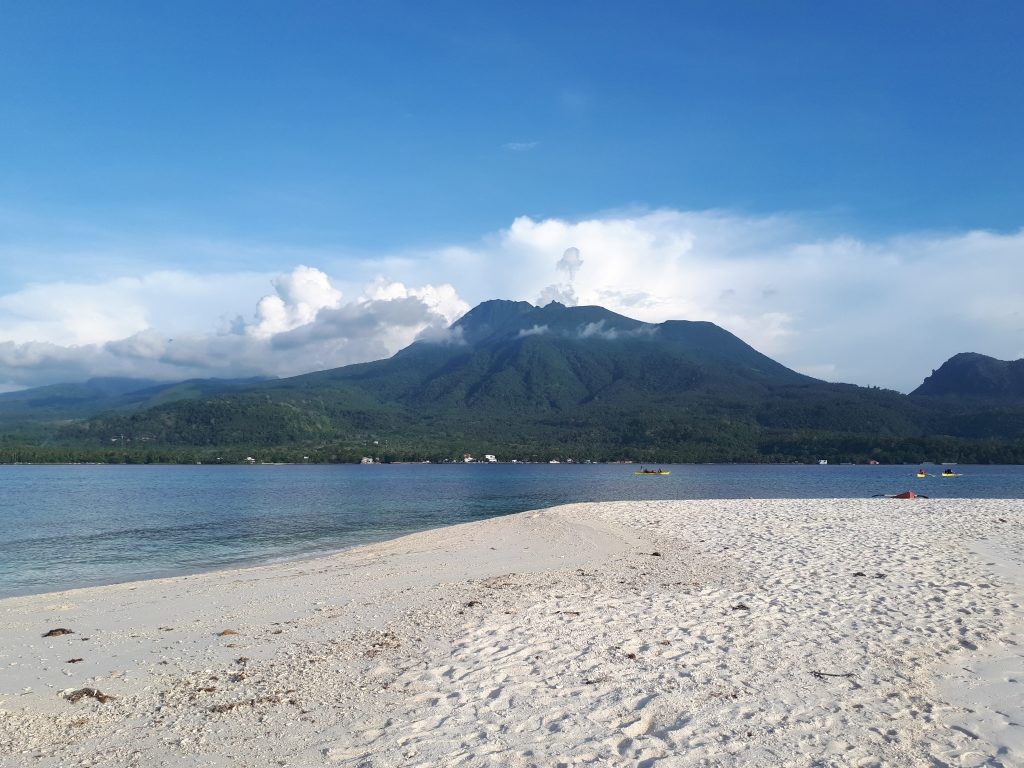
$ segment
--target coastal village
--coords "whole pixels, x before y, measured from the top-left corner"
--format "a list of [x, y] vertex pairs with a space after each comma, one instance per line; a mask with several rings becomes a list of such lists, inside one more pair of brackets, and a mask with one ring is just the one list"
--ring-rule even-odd
[[[485, 454], [479, 459], [468, 453], [464, 453], [461, 460], [445, 459], [438, 462], [432, 462], [428, 460], [419, 462], [388, 462], [392, 463], [420, 463], [424, 464], [437, 463], [461, 463], [468, 464], [481, 463], [488, 464], [503, 463], [520, 464], [525, 463], [572, 464], [576, 463], [589, 464], [596, 463], [588, 459], [579, 462], [572, 458], [560, 459], [551, 459], [545, 462], [531, 462], [518, 459], [513, 459], [506, 461], [500, 461], [495, 454]], [[379, 457], [363, 456], [360, 464], [378, 464], [383, 463]], [[631, 461], [617, 462], [618, 463], [634, 463]]]

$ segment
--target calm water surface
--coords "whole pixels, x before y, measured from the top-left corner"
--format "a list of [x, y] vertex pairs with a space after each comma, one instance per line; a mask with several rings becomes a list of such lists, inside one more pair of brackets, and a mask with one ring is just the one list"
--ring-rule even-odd
[[315, 555], [423, 529], [565, 503], [583, 501], [652, 499], [868, 497], [911, 489], [934, 498], [1024, 498], [1024, 466], [959, 467], [961, 478], [915, 478], [916, 466], [832, 466], [676, 465], [668, 477], [636, 477], [632, 465], [500, 465], [258, 466], [0, 466], [0, 597], [36, 593]]

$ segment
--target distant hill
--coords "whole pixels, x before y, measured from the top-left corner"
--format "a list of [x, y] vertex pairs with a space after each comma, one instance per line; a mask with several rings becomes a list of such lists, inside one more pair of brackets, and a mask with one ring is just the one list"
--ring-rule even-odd
[[1005, 404], [1024, 404], [1024, 359], [1013, 361], [1004, 361], [976, 353], [961, 353], [952, 357], [926, 378], [920, 387], [910, 393], [912, 397], [966, 398]]
[[349, 461], [372, 455], [387, 460], [459, 459], [464, 452], [527, 460], [559, 458], [649, 461], [907, 461], [1024, 461], [1024, 446], [1017, 433], [1024, 430], [1024, 409], [993, 418], [991, 409], [954, 409], [892, 391], [823, 382], [788, 369], [712, 323], [684, 321], [649, 324], [598, 307], [534, 306], [526, 302], [490, 301], [477, 306], [440, 336], [416, 342], [387, 359], [271, 381], [223, 384], [189, 382], [98, 397], [93, 405], [109, 404], [84, 417], [66, 421], [50, 431], [47, 444], [71, 457], [88, 451], [104, 460], [173, 460], [258, 457], [262, 460]]
[[961, 353], [952, 357], [926, 378], [920, 387], [910, 393], [910, 399], [926, 408], [931, 414], [927, 427], [930, 432], [977, 440], [1010, 440], [1024, 444], [1024, 360], [1004, 361], [976, 353]]
[[160, 386], [156, 380], [125, 378], [94, 378], [85, 382], [49, 385], [0, 394], [0, 418], [8, 418], [24, 414], [54, 414], [65, 415], [94, 413], [96, 404], [116, 404], [127, 394], [137, 390]]
[[260, 378], [238, 379], [197, 379], [175, 382], [162, 382], [154, 380], [119, 377], [98, 377], [79, 383], [56, 384], [0, 394], [0, 427], [9, 429], [14, 426], [85, 418], [104, 411], [145, 408], [167, 402], [250, 386], [264, 380]]
[[596, 307], [534, 306], [524, 302], [488, 301], [471, 310], [440, 339], [418, 341], [388, 359], [267, 382], [238, 391], [177, 401], [129, 413], [109, 413], [64, 428], [60, 439], [97, 445], [123, 434], [149, 445], [264, 448], [298, 446], [315, 454], [349, 458], [378, 453], [408, 459], [460, 456], [463, 451], [540, 459], [561, 456], [706, 461], [785, 459], [811, 460], [832, 448], [825, 444], [837, 434], [855, 435], [856, 451], [870, 451], [876, 443], [923, 434], [915, 407], [897, 392], [828, 384], [792, 371], [711, 323], [682, 321], [648, 324]]

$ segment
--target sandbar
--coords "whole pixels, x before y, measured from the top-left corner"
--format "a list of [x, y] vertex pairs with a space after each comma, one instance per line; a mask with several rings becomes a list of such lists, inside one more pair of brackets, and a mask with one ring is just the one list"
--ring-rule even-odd
[[0, 766], [209, 766], [1024, 766], [1024, 500], [751, 500], [608, 502], [569, 505], [428, 531], [311, 560], [0, 600]]

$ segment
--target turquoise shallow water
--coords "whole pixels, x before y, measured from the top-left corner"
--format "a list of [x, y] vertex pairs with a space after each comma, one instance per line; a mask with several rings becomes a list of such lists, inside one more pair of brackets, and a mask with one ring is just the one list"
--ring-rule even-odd
[[668, 477], [635, 477], [633, 465], [500, 465], [254, 466], [0, 466], [0, 597], [186, 573], [314, 555], [423, 529], [571, 502], [640, 499], [868, 497], [911, 489], [934, 498], [1024, 498], [1024, 466], [960, 467], [962, 478], [915, 478], [916, 466], [836, 466], [676, 465]]

